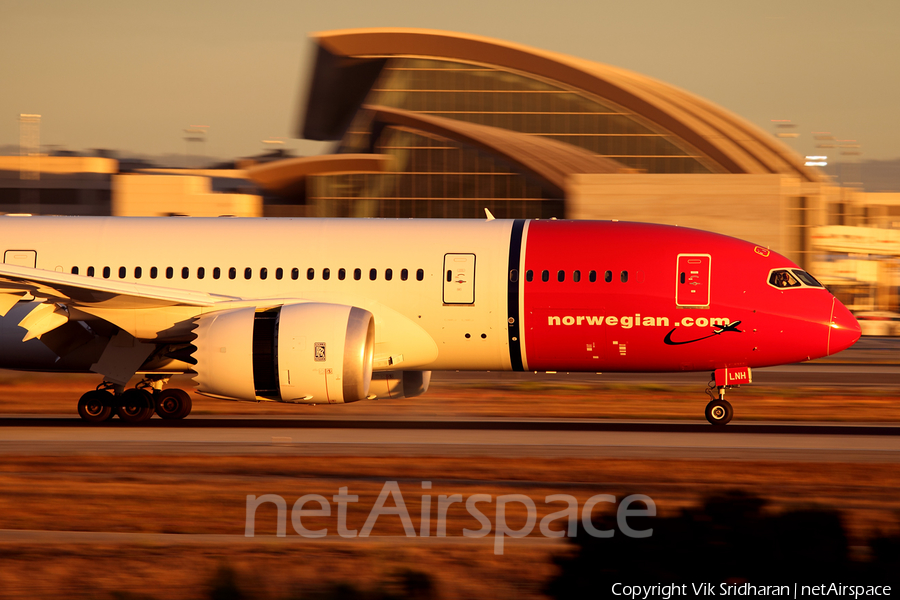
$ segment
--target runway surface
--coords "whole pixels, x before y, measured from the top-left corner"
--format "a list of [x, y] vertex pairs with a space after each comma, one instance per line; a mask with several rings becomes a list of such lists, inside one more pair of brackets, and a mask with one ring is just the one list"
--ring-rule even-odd
[[[863, 387], [895, 390], [900, 387], [900, 365], [801, 363], [790, 365], [752, 369], [752, 385], [772, 386], [789, 388], [804, 387], [827, 388]], [[708, 381], [708, 374], [695, 372], [679, 373], [575, 373], [553, 372], [435, 372], [432, 376], [432, 383], [481, 385], [488, 384], [513, 384], [525, 382], [536, 382], [546, 384], [624, 384], [639, 385], [644, 384], [702, 386]]]
[[[73, 544], [100, 545], [135, 544], [160, 546], [189, 545], [211, 546], [218, 545], [264, 545], [268, 547], [302, 544], [318, 545], [323, 544], [350, 545], [387, 545], [395, 548], [398, 544], [415, 546], [476, 545], [494, 546], [494, 534], [481, 538], [457, 536], [446, 537], [422, 536], [409, 537], [401, 535], [344, 538], [334, 534], [319, 538], [308, 538], [292, 533], [283, 537], [264, 534], [258, 534], [251, 537], [233, 534], [179, 534], [127, 532], [61, 531], [0, 529], [0, 544], [44, 544], [56, 546]], [[535, 535], [517, 539], [507, 538], [505, 544], [554, 547], [568, 544], [567, 538], [548, 538]]]
[[[581, 420], [476, 419], [432, 420], [404, 419], [393, 414], [384, 419], [355, 420], [308, 415], [302, 418], [193, 417], [175, 422], [156, 419], [135, 428], [117, 420], [93, 427], [70, 415], [49, 416], [11, 415], [0, 418], [0, 454], [109, 454], [162, 453], [422, 456], [607, 457], [765, 459], [805, 461], [863, 461], [900, 462], [900, 427], [875, 424], [817, 424], [734, 422], [720, 430], [704, 422]], [[753, 370], [753, 384], [786, 387], [861, 387], [885, 389], [885, 394], [895, 396], [900, 388], [900, 339], [866, 337], [850, 349], [828, 360]], [[513, 386], [527, 381], [548, 384], [612, 383], [704, 386], [705, 373], [600, 374], [465, 372], [434, 374], [433, 382], [438, 385]]]
[[155, 420], [137, 427], [113, 421], [103, 426], [91, 426], [72, 418], [34, 418], [17, 417], [0, 419], [0, 454], [134, 454], [138, 453], [217, 454], [269, 454], [376, 456], [615, 457], [736, 459], [761, 460], [900, 462], [900, 427], [871, 424], [792, 424], [784, 423], [732, 424], [720, 429], [701, 422], [666, 422], [578, 420], [466, 420], [444, 421], [384, 420], [349, 421], [337, 420], [217, 418], [213, 419], [188, 419], [178, 422]]

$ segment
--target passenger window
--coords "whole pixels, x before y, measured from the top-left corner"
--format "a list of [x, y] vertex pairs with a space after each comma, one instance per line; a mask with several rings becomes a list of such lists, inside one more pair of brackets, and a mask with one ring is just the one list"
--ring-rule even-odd
[[73, 266], [71, 269], [71, 273], [76, 275], [79, 274], [79, 269], [77, 266]]
[[184, 279], [188, 279], [190, 274], [190, 271], [188, 267], [183, 267], [182, 270], [182, 278]]
[[371, 268], [369, 272], [369, 279], [373, 281], [377, 279], [377, 269], [373, 268]]
[[158, 268], [154, 266], [155, 267], [151, 267], [150, 272], [150, 278], [155, 280], [158, 276]]
[[134, 277], [139, 280], [142, 276], [142, 268], [138, 266], [139, 267], [135, 267], [134, 272]]
[[87, 276], [92, 277], [94, 277], [95, 273], [94, 267], [92, 266], [91, 266], [87, 268]]
[[291, 275], [291, 279], [296, 281], [299, 277], [299, 269], [295, 267], [296, 268], [292, 268]]
[[120, 279], [124, 279], [127, 275], [127, 271], [125, 267], [120, 267], [118, 271], [118, 274]]
[[558, 282], [564, 282], [565, 280], [565, 271], [563, 270], [559, 270], [557, 276]]
[[340, 268], [338, 272], [338, 279], [342, 281], [345, 280], [346, 276], [346, 271], [344, 268]]
[[360, 281], [359, 280], [361, 279], [361, 269], [357, 268], [355, 269], [354, 270], [354, 280]]
[[110, 276], [111, 270], [110, 272], [110, 267], [106, 266], [103, 269], [103, 278], [107, 278], [107, 280]]
[[275, 275], [276, 280], [281, 280], [283, 277], [283, 268], [279, 267], [280, 268], [276, 268]]
[[608, 283], [612, 281], [612, 272], [608, 270], [604, 272], [604, 281]]
[[250, 267], [245, 267], [244, 274], [244, 276], [246, 280], [250, 280], [252, 277], [252, 268]]
[[315, 269], [313, 268], [308, 268], [307, 273], [307, 279], [309, 280], [313, 280], [315, 275]]
[[509, 275], [509, 279], [511, 283], [516, 283], [518, 280], [518, 270], [516, 269], [511, 269]]
[[233, 280], [236, 279], [236, 269], [235, 267], [231, 267], [230, 269], [229, 267], [229, 279]]
[[579, 283], [581, 279], [581, 275], [580, 270], [575, 270], [573, 273], [573, 282]]
[[260, 270], [260, 275], [259, 275], [261, 280], [265, 280], [267, 279], [268, 271], [266, 267], [261, 267]]
[[423, 281], [424, 277], [424, 270], [422, 269], [418, 269], [416, 275], [417, 282], [418, 281]]
[[392, 274], [392, 269], [389, 268], [385, 270], [385, 280], [390, 281], [392, 280], [393, 272]]
[[401, 270], [401, 274], [400, 277], [402, 281], [407, 281], [408, 277], [408, 270], [404, 268], [404, 269]]
[[204, 279], [205, 275], [205, 268], [203, 267], [198, 267], [197, 272], [197, 278], [200, 279]]
[[533, 280], [533, 270], [527, 270], [525, 276], [526, 282], [532, 282]]
[[544, 283], [549, 281], [549, 271], [547, 270], [543, 270], [541, 275], [541, 279]]
[[217, 280], [220, 278], [221, 274], [221, 270], [218, 266], [213, 269], [213, 278]]
[[628, 279], [628, 271], [621, 271], [620, 276], [620, 281], [623, 283], [627, 283]]
[[323, 268], [322, 272], [322, 276], [323, 280], [329, 280], [330, 278], [330, 268]]
[[168, 279], [172, 279], [174, 275], [174, 271], [172, 267], [167, 267], [166, 270], [166, 278]]
[[597, 278], [597, 273], [595, 270], [591, 270], [590, 272], [589, 270], [589, 281], [593, 283], [594, 282], [596, 282]]
[[773, 271], [769, 279], [769, 283], [774, 286], [780, 288], [788, 288], [801, 287], [801, 282], [789, 271], [785, 269], [781, 270]]

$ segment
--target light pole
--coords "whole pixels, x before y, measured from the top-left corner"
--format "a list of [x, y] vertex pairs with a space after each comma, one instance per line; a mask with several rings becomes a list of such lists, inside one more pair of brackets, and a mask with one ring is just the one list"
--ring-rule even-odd
[[20, 130], [20, 179], [23, 183], [20, 189], [20, 205], [39, 204], [39, 193], [38, 184], [25, 184], [24, 181], [40, 181], [40, 130], [41, 114], [19, 114]]

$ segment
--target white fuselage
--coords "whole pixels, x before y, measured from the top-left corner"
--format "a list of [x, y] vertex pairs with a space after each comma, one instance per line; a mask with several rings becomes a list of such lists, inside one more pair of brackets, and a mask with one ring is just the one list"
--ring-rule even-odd
[[[0, 238], [6, 262], [34, 258], [38, 269], [83, 275], [124, 283], [135, 283], [179, 290], [192, 290], [235, 298], [234, 305], [295, 300], [337, 303], [361, 307], [374, 313], [376, 326], [375, 369], [510, 369], [507, 332], [506, 287], [511, 221], [384, 220], [374, 229], [371, 220], [317, 219], [164, 218], [0, 217]], [[475, 255], [474, 292], [477, 301], [470, 304], [448, 304], [443, 301], [446, 292], [445, 257], [449, 252]], [[121, 308], [97, 309], [84, 312], [110, 321], [141, 338], [151, 339], [157, 322], [151, 315], [136, 319]], [[182, 312], [201, 314], [204, 310], [186, 309]]]

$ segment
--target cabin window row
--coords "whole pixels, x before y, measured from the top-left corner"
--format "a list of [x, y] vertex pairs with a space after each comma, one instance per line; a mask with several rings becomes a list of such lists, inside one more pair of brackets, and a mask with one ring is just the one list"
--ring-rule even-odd
[[[330, 280], [333, 275], [339, 280], [346, 280], [349, 274], [357, 282], [363, 278], [363, 269], [357, 268], [350, 272], [346, 269], [338, 268], [334, 274], [330, 268], [323, 268], [317, 272], [315, 268], [308, 268], [305, 274], [306, 280], [315, 280], [317, 276], [323, 280]], [[267, 280], [270, 275], [270, 270], [264, 266], [257, 271], [250, 267], [245, 267], [243, 271], [243, 278], [248, 280], [253, 279], [256, 274], [260, 280]], [[237, 279], [239, 270], [235, 267], [231, 267], [226, 270], [216, 267], [211, 270], [211, 278], [219, 279], [226, 275], [228, 279]], [[281, 280], [286, 276], [286, 270], [280, 267], [273, 270], [274, 279]], [[379, 270], [371, 267], [366, 275], [370, 281], [378, 280]], [[382, 276], [384, 280], [390, 281], [394, 279], [394, 269], [388, 268], [383, 271]], [[198, 267], [195, 272], [196, 279], [204, 279], [208, 275], [205, 267]], [[301, 278], [301, 269], [294, 267], [289, 272], [290, 279], [297, 280]], [[181, 279], [189, 279], [192, 273], [190, 267], [181, 267], [180, 272]], [[156, 267], [149, 267], [149, 279], [156, 279], [160, 277], [160, 270]], [[163, 272], [166, 279], [175, 279], [175, 269], [171, 267], [166, 267]], [[144, 275], [143, 267], [134, 267], [133, 274], [134, 279], [141, 279]], [[400, 281], [407, 281], [410, 276], [409, 269], [400, 269], [399, 276]], [[102, 278], [109, 279], [112, 275], [112, 269], [107, 266], [101, 269]], [[125, 279], [128, 275], [127, 267], [118, 267], [118, 279]], [[415, 280], [424, 281], [424, 269], [417, 269], [415, 273]], [[96, 276], [95, 266], [88, 266], [85, 274], [90, 277]], [[73, 266], [70, 273], [78, 275], [80, 271], [79, 267]]]
[[[568, 276], [566, 270], [559, 270], [554, 273], [556, 282], [565, 282]], [[610, 270], [606, 270], [601, 276], [603, 281], [609, 283], [616, 278], [614, 272]], [[582, 270], [574, 270], [571, 274], [571, 281], [577, 283], [583, 280]], [[539, 279], [543, 282], [549, 282], [551, 279], [551, 270], [541, 270]], [[597, 282], [599, 273], [595, 270], [591, 270], [587, 272], [587, 281], [592, 282]], [[623, 270], [618, 273], [618, 280], [623, 283], [628, 283], [629, 274], [627, 270]], [[525, 274], [526, 281], [530, 282], [534, 281], [535, 273], [533, 270], [527, 270]]]

